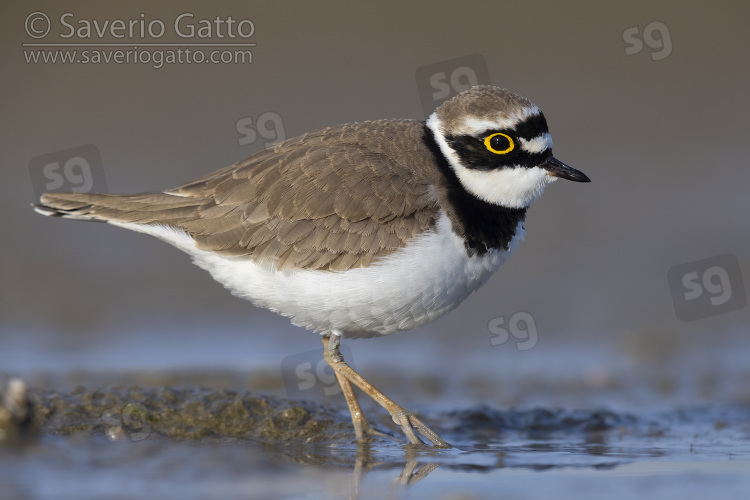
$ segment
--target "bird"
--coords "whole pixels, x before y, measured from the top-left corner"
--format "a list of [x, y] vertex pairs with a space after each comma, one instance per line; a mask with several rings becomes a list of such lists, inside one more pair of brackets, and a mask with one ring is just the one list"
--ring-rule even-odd
[[451, 311], [486, 282], [515, 251], [524, 235], [527, 210], [551, 182], [560, 178], [578, 182], [591, 182], [585, 174], [554, 158], [548, 125], [542, 111], [528, 99], [506, 89], [489, 85], [476, 85], [441, 103], [427, 119], [381, 119], [328, 127], [279, 142], [235, 164], [165, 191], [128, 195], [100, 193], [46, 192], [33, 207], [41, 214], [69, 219], [98, 221], [156, 237], [191, 255], [192, 261], [237, 296], [289, 318], [292, 324], [317, 332], [322, 337], [324, 359], [333, 370], [350, 411], [357, 442], [363, 442], [385, 434], [375, 430], [364, 416], [352, 386], [358, 387], [385, 409], [412, 445], [425, 445], [424, 437], [439, 449], [452, 446], [413, 414], [383, 394], [346, 363], [339, 349], [341, 338], [372, 338], [421, 327]]

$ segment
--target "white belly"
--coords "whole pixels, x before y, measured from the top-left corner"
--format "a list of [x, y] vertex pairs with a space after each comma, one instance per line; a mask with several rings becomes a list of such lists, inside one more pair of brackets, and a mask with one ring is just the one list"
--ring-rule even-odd
[[152, 235], [170, 243], [191, 255], [196, 264], [206, 270], [235, 295], [290, 318], [293, 324], [324, 334], [335, 333], [349, 338], [382, 335], [411, 329], [431, 322], [457, 306], [469, 295], [483, 285], [489, 278], [514, 252], [523, 236], [523, 228], [520, 222], [508, 251], [493, 250], [480, 257], [469, 257], [461, 239], [452, 232], [448, 218], [442, 213], [434, 230], [417, 238], [414, 242], [369, 267], [337, 272], [306, 270], [291, 270], [279, 271], [268, 265], [258, 265], [248, 258], [230, 257], [197, 249], [188, 234], [162, 226], [147, 226], [129, 223], [116, 225]]

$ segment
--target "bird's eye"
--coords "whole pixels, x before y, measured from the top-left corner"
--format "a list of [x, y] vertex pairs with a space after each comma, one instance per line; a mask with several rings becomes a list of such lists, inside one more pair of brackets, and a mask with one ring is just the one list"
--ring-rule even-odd
[[484, 141], [484, 143], [488, 150], [496, 154], [506, 154], [514, 149], [514, 142], [510, 136], [503, 133], [495, 133], [488, 136]]

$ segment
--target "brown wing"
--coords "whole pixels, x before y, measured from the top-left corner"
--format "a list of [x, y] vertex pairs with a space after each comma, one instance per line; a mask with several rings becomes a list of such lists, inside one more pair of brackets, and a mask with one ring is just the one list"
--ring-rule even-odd
[[403, 246], [418, 234], [434, 226], [438, 206], [434, 186], [438, 173], [429, 151], [422, 141], [423, 123], [409, 120], [390, 120], [338, 126], [303, 135], [261, 152], [242, 162], [166, 192], [132, 196], [80, 194], [62, 199], [58, 193], [45, 195], [41, 200], [47, 208], [62, 208], [70, 218], [75, 210], [78, 218], [144, 223], [160, 223], [182, 228], [194, 238], [198, 248], [235, 256], [252, 256], [255, 261], [275, 264], [279, 268], [301, 268], [336, 271], [365, 266]]

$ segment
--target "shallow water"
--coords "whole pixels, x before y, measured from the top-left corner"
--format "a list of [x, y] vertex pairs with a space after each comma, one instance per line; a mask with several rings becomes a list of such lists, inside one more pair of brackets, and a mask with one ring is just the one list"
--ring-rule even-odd
[[[200, 324], [193, 328], [152, 336], [149, 331], [113, 332], [95, 342], [88, 339], [61, 349], [52, 336], [22, 332], [5, 336], [0, 361], [8, 373], [27, 379], [39, 424], [34, 432], [0, 446], [0, 498], [431, 498], [446, 499], [469, 498], [670, 498], [743, 497], [750, 488], [750, 368], [745, 361], [750, 341], [743, 332], [703, 337], [663, 336], [657, 345], [648, 331], [617, 340], [569, 338], [542, 343], [530, 351], [473, 349], [417, 334], [344, 344], [344, 352], [357, 370], [392, 398], [414, 412], [455, 447], [447, 450], [410, 446], [383, 437], [361, 447], [354, 443], [350, 418], [341, 394], [327, 393], [329, 373], [317, 373], [317, 390], [297, 391], [287, 379], [284, 366], [315, 368], [322, 353], [315, 337], [265, 336], [263, 342], [229, 334], [231, 327], [222, 328], [207, 339]], [[384, 411], [362, 395], [362, 409], [376, 428], [402, 439]], [[217, 369], [219, 359], [232, 368]]]
[[[608, 498], [630, 498], [647, 492], [650, 498], [705, 498], [720, 491], [723, 497], [741, 497], [750, 488], [750, 464], [748, 450], [747, 408], [725, 408], [713, 411], [698, 409], [667, 415], [648, 416], [642, 424], [639, 417], [629, 416], [610, 430], [584, 431], [556, 422], [541, 431], [524, 427], [499, 431], [494, 438], [471, 441], [470, 437], [489, 431], [490, 427], [469, 424], [466, 432], [455, 430], [447, 434], [457, 446], [450, 450], [416, 449], [378, 441], [367, 450], [346, 442], [330, 442], [314, 445], [288, 444], [271, 445], [254, 442], [190, 442], [151, 438], [135, 442], [127, 440], [112, 442], [100, 436], [44, 436], [40, 441], [17, 448], [0, 450], [3, 466], [0, 477], [5, 498], [206, 498], [350, 498], [358, 495], [362, 498], [579, 498], [585, 496]], [[727, 420], [718, 429], [716, 416]]]
[[[600, 409], [565, 410], [552, 408], [500, 409], [485, 404], [449, 411], [421, 413], [429, 425], [455, 446], [448, 450], [402, 444], [382, 437], [364, 446], [355, 444], [348, 415], [341, 405], [328, 405], [215, 389], [130, 386], [101, 389], [31, 390], [41, 425], [30, 437], [0, 447], [0, 497], [5, 498], [366, 498], [578, 498], [582, 496], [622, 499], [647, 493], [649, 498], [703, 498], [721, 492], [722, 497], [740, 496], [750, 489], [750, 404], [730, 403], [623, 412]], [[382, 412], [363, 400], [363, 407], [378, 429], [400, 436]], [[205, 382], [222, 379], [216, 374]]]

